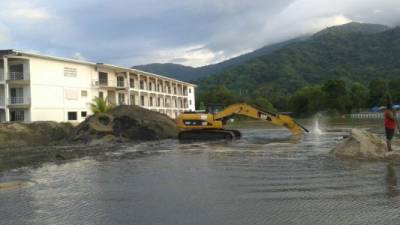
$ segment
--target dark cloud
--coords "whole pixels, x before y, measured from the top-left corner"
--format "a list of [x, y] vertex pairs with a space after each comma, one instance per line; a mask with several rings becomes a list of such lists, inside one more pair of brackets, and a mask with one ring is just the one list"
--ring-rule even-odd
[[399, 24], [400, 12], [400, 0], [325, 0], [254, 0], [250, 1], [214, 0], [134, 0], [62, 0], [58, 1], [48, 0], [1, 0], [0, 5], [0, 47], [34, 50], [44, 53], [70, 57], [74, 56], [86, 58], [90, 60], [126, 65], [131, 65], [155, 62], [176, 62], [196, 66], [215, 62], [276, 42], [317, 31], [326, 27], [352, 21], [379, 23], [393, 26]]

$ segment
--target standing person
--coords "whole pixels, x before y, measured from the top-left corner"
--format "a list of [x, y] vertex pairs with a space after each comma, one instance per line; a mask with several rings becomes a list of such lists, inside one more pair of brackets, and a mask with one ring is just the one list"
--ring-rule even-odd
[[395, 112], [393, 110], [392, 104], [390, 103], [388, 103], [386, 108], [384, 112], [384, 120], [386, 139], [387, 145], [387, 149], [390, 153], [391, 150], [392, 152], [391, 141], [394, 135], [396, 126]]

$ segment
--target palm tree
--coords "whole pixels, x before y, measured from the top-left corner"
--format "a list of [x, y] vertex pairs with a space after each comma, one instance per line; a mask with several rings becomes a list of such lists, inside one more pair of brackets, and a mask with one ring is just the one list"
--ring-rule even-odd
[[94, 114], [102, 113], [106, 113], [112, 109], [114, 107], [108, 103], [107, 99], [102, 98], [98, 97], [97, 97], [93, 99], [93, 103], [90, 104], [91, 109]]

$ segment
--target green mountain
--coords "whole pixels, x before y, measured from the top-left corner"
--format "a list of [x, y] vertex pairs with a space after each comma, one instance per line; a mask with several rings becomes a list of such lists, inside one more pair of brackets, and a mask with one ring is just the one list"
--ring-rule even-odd
[[[217, 87], [224, 87], [232, 94], [252, 98], [263, 96], [273, 101], [274, 105], [279, 105], [281, 101], [280, 97], [293, 95], [297, 91], [305, 86], [322, 84], [330, 80], [342, 80], [346, 83], [358, 82], [367, 87], [369, 82], [377, 78], [388, 79], [400, 79], [400, 28], [390, 28], [381, 25], [350, 23], [345, 25], [328, 28], [314, 35], [305, 41], [293, 43], [270, 54], [258, 57], [239, 66], [233, 67], [216, 74], [197, 80], [199, 96]], [[280, 108], [290, 108], [282, 106]]]
[[302, 37], [279, 43], [271, 45], [269, 45], [249, 53], [236, 57], [230, 59], [219, 63], [196, 68], [177, 64], [169, 63], [161, 64], [163, 63], [155, 63], [151, 64], [134, 66], [133, 68], [145, 71], [163, 75], [171, 77], [177, 79], [185, 81], [192, 81], [213, 74], [221, 72], [226, 69], [243, 64], [252, 60], [258, 57], [268, 55], [293, 43], [299, 42], [304, 40], [308, 37]]

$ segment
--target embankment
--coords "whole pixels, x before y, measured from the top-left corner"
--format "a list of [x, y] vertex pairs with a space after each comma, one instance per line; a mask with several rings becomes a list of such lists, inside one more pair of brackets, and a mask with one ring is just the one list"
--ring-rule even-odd
[[119, 106], [112, 109], [110, 112], [91, 116], [79, 125], [75, 127], [68, 123], [45, 122], [23, 123], [8, 123], [0, 124], [0, 171], [25, 166], [36, 165], [45, 162], [59, 161], [89, 156], [94, 156], [117, 149], [122, 144], [132, 144], [144, 141], [154, 141], [164, 139], [177, 138], [178, 130], [174, 121], [162, 114], [135, 106]]

